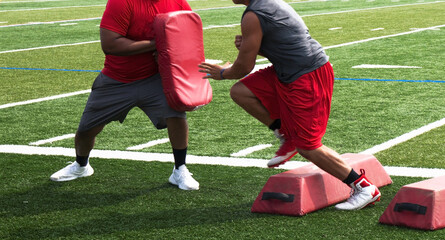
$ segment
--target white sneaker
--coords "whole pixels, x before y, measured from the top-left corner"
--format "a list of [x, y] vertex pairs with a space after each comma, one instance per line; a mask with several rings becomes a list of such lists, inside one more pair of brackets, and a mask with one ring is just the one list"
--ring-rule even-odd
[[74, 162], [56, 172], [49, 177], [53, 181], [68, 181], [83, 177], [91, 176], [94, 172], [93, 168], [91, 167], [89, 163], [86, 166], [82, 167], [76, 162]]
[[169, 182], [174, 185], [177, 185], [180, 189], [187, 190], [198, 190], [199, 188], [199, 184], [192, 176], [193, 174], [189, 172], [189, 171], [185, 165], [181, 165], [178, 169], [174, 168], [172, 173], [170, 177], [169, 178]]
[[361, 170], [362, 173], [360, 178], [355, 181], [355, 182], [351, 184], [352, 189], [351, 190], [351, 195], [349, 199], [345, 202], [336, 205], [335, 208], [339, 210], [357, 210], [361, 209], [378, 201], [380, 201], [381, 194], [377, 187], [370, 182], [364, 175], [364, 170]]

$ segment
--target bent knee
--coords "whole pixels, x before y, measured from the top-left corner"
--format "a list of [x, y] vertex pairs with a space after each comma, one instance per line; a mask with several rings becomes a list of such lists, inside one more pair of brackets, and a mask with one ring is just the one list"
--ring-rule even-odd
[[231, 87], [230, 91], [230, 95], [232, 99], [236, 102], [237, 102], [242, 98], [247, 97], [254, 94], [241, 82], [237, 82]]
[[99, 134], [103, 129], [105, 125], [101, 125], [94, 127], [90, 129], [86, 129], [86, 130], [79, 128], [76, 132], [76, 138], [93, 138]]
[[240, 95], [240, 85], [238, 81], [237, 83], [236, 83], [231, 87], [230, 92], [230, 96], [233, 100], [237, 99]]

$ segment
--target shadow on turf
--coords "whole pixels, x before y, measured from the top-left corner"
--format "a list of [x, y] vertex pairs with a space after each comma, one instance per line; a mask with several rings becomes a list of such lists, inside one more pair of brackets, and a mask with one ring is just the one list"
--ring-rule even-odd
[[[170, 195], [171, 191], [176, 191], [177, 187], [167, 183], [149, 188], [137, 188], [123, 192], [115, 193], [104, 192], [102, 193], [86, 194], [84, 189], [80, 191], [65, 191], [63, 184], [49, 182], [33, 188], [27, 191], [1, 196], [0, 201], [8, 209], [1, 212], [0, 217], [4, 219], [11, 218], [18, 218], [27, 223], [22, 227], [16, 228], [7, 234], [8, 238], [21, 239], [64, 238], [93, 237], [97, 235], [104, 236], [110, 234], [135, 231], [141, 231], [172, 230], [186, 226], [195, 226], [235, 221], [244, 219], [268, 217], [265, 215], [251, 214], [249, 210], [252, 202], [239, 202], [222, 206], [199, 207], [200, 203], [192, 205], [188, 203], [167, 206], [164, 210], [158, 208], [159, 204], [170, 205], [167, 203], [158, 203], [159, 196]], [[131, 200], [144, 195], [151, 201], [140, 200], [134, 201], [142, 205], [133, 207]], [[190, 195], [190, 191], [184, 192], [179, 195], [179, 201], [185, 201]], [[47, 220], [38, 220], [39, 224], [33, 224], [31, 218], [42, 218]], [[67, 216], [67, 214], [76, 214], [73, 216]], [[47, 221], [51, 224], [42, 224]], [[112, 205], [117, 208], [108, 207]], [[174, 198], [173, 202], [177, 203]]]
[[[69, 188], [68, 183], [57, 183], [49, 181], [25, 191], [17, 192], [1, 196], [0, 197], [0, 203], [6, 208], [0, 212], [0, 217], [22, 217], [54, 212], [55, 211], [63, 211], [73, 209], [77, 209], [97, 207], [102, 207], [106, 205], [113, 205], [123, 201], [129, 200], [144, 194], [148, 194], [147, 189], [133, 189], [123, 192], [97, 192], [89, 194], [88, 192], [88, 188], [92, 189], [96, 186], [92, 186], [89, 184], [84, 184], [82, 189], [76, 188], [78, 189]], [[166, 185], [164, 186], [160, 186], [159, 189], [152, 189], [148, 192], [170, 187]]]

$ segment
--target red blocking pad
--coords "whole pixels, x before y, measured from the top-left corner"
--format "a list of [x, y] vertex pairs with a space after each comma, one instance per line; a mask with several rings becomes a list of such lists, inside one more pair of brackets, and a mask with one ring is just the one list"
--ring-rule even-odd
[[442, 176], [430, 179], [403, 186], [398, 192], [380, 218], [378, 222], [385, 224], [403, 226], [426, 230], [435, 230], [445, 227], [445, 176]]
[[[350, 187], [345, 184], [341, 181], [322, 170], [312, 163], [308, 163], [307, 165], [275, 175], [270, 177], [251, 207], [251, 212], [301, 216], [317, 210], [346, 200], [350, 195]], [[384, 186], [392, 183], [391, 179], [377, 159], [373, 155], [348, 153], [341, 156], [359, 173], [361, 168], [365, 170], [367, 178], [378, 187]]]
[[198, 64], [205, 61], [203, 42], [203, 38], [202, 21], [198, 14], [191, 11], [179, 11], [156, 15], [154, 22], [156, 45], [158, 56], [159, 71], [162, 78], [164, 92], [167, 98], [168, 104], [174, 109], [178, 111], [193, 111], [209, 103], [212, 99], [212, 89], [208, 80], [202, 78], [205, 74], [199, 72]]

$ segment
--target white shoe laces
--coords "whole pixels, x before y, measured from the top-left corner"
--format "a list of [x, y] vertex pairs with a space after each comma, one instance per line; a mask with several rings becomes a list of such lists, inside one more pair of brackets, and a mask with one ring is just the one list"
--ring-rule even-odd
[[193, 175], [191, 172], [190, 173], [186, 167], [184, 170], [181, 170], [177, 169], [178, 175], [178, 180], [183, 180], [191, 178], [192, 174]]

